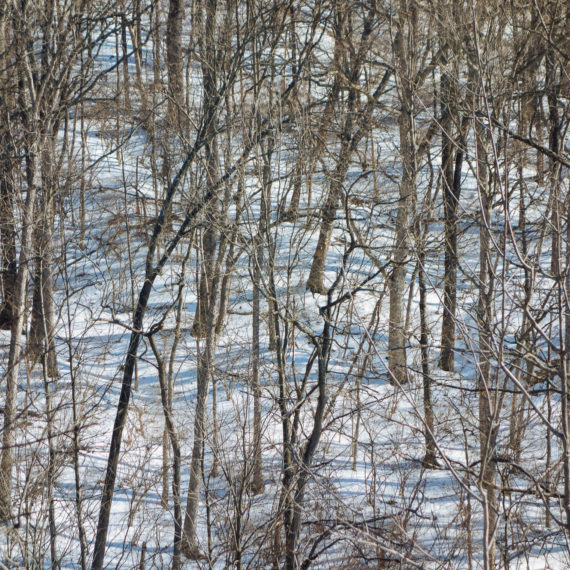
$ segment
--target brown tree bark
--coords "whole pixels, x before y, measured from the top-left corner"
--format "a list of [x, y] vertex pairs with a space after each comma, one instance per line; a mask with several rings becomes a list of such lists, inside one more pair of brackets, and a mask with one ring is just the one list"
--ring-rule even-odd
[[0, 146], [4, 151], [0, 161], [0, 236], [1, 246], [0, 283], [2, 299], [2, 304], [0, 310], [0, 329], [11, 330], [14, 318], [14, 309], [17, 275], [16, 229], [14, 221], [14, 190], [11, 172], [12, 168], [9, 154], [12, 147], [3, 135], [0, 140]]
[[[337, 214], [341, 201], [344, 188], [344, 184], [352, 155], [366, 130], [361, 128], [356, 134], [354, 131], [361, 70], [370, 45], [370, 37], [373, 29], [374, 17], [374, 12], [368, 13], [363, 23], [363, 28], [357, 50], [351, 45], [352, 57], [348, 58], [348, 54], [344, 51], [350, 39], [348, 22], [350, 18], [346, 5], [339, 8], [335, 30], [335, 64], [337, 68], [337, 81], [340, 77], [340, 86], [346, 83], [349, 87], [345, 113], [340, 136], [340, 148], [334, 171], [330, 180], [330, 187], [321, 214], [321, 225], [318, 240], [306, 286], [312, 293], [326, 294], [328, 288], [324, 283], [324, 274], [326, 259]], [[367, 106], [363, 114], [370, 119], [371, 107]], [[345, 69], [349, 70], [347, 77], [343, 77]]]
[[166, 53], [168, 76], [168, 96], [167, 114], [170, 125], [174, 127], [183, 127], [186, 123], [185, 119], [184, 92], [184, 74], [182, 40], [182, 33], [184, 17], [184, 0], [169, 0], [169, 7], [167, 19], [166, 44]]
[[47, 137], [45, 151], [42, 154], [42, 191], [38, 206], [39, 214], [34, 232], [35, 263], [33, 301], [29, 343], [29, 348], [33, 359], [37, 362], [46, 362], [46, 370], [49, 377], [54, 379], [58, 374], [57, 358], [55, 350], [55, 309], [54, 305], [53, 272], [54, 257], [53, 252], [53, 232], [55, 220], [55, 173], [51, 164], [55, 156], [55, 137]]
[[206, 406], [211, 374], [217, 339], [216, 330], [218, 315], [215, 306], [217, 308], [222, 278], [220, 269], [223, 265], [224, 259], [223, 251], [219, 251], [210, 293], [209, 304], [212, 309], [208, 315], [206, 335], [203, 348], [201, 339], [196, 340], [198, 356], [197, 381], [197, 390], [194, 425], [194, 434], [188, 495], [185, 515], [181, 550], [188, 559], [201, 559], [202, 554], [197, 541], [197, 533], [198, 511], [203, 472], [203, 463], [206, 427]]
[[[206, 213], [207, 221], [201, 233], [200, 247], [201, 259], [201, 268], [195, 318], [192, 327], [193, 336], [203, 338], [207, 336], [208, 319], [211, 307], [210, 302], [214, 273], [215, 257], [219, 231], [216, 226], [218, 221], [218, 204], [214, 202], [209, 205]], [[204, 95], [203, 105], [206, 113], [211, 113], [217, 106], [218, 95], [216, 86], [217, 68], [216, 41], [215, 27], [217, 8], [217, 0], [208, 0], [205, 7], [206, 13], [203, 30], [200, 39]], [[219, 153], [215, 121], [211, 121], [206, 137], [207, 141], [205, 145], [206, 165], [206, 184], [208, 188], [215, 183], [219, 175]]]
[[483, 65], [481, 52], [479, 30], [481, 14], [473, 9], [473, 45], [468, 52], [473, 66], [470, 79], [473, 93], [473, 108], [476, 160], [475, 169], [479, 202], [479, 261], [477, 319], [478, 351], [477, 389], [479, 393], [478, 411], [480, 455], [481, 464], [478, 483], [482, 498], [483, 516], [483, 565], [486, 570], [495, 569], [496, 547], [496, 535], [498, 520], [498, 508], [496, 488], [497, 478], [496, 450], [498, 431], [497, 413], [499, 407], [496, 375], [492, 370], [493, 346], [493, 335], [492, 324], [494, 312], [495, 284], [492, 257], [491, 217], [492, 209], [492, 183], [489, 163], [492, 132], [476, 115], [480, 112], [488, 118], [491, 112], [486, 94], [485, 79], [482, 74]]
[[[31, 142], [27, 152], [27, 190], [23, 213], [21, 241], [13, 308], [13, 321], [11, 330], [10, 343], [5, 383], [6, 389], [4, 411], [4, 422], [2, 434], [2, 453], [0, 463], [0, 519], [9, 520], [12, 513], [12, 477], [14, 461], [15, 430], [18, 376], [23, 346], [22, 341], [22, 331], [25, 320], [25, 305], [29, 266], [32, 247], [33, 223], [35, 208], [36, 197], [40, 183], [38, 168], [39, 142], [36, 138]], [[37, 125], [37, 116], [32, 116], [28, 122], [32, 125]]]
[[9, 28], [6, 14], [0, 14], [0, 83], [1, 87], [0, 126], [0, 263], [0, 292], [1, 296], [0, 317], [0, 329], [10, 330], [13, 324], [14, 312], [13, 307], [17, 276], [16, 230], [14, 219], [14, 172], [13, 158], [16, 154], [11, 134], [10, 120], [15, 104], [14, 82], [8, 71], [12, 65], [9, 48]]
[[[461, 190], [461, 172], [463, 157], [462, 124], [458, 130], [458, 136], [454, 136], [454, 125], [459, 122], [457, 111], [459, 107], [457, 99], [457, 92], [452, 83], [454, 79], [448, 71], [442, 71], [440, 82], [442, 145], [442, 182], [445, 224], [444, 239], [444, 302], [441, 335], [441, 349], [439, 363], [441, 369], [450, 372], [454, 371], [455, 333], [455, 328], [457, 297], [456, 291], [458, 258], [457, 253], [457, 213]], [[447, 61], [443, 61], [443, 65], [450, 65]]]
[[254, 257], [253, 278], [254, 286], [252, 308], [253, 313], [252, 330], [252, 384], [254, 415], [253, 420], [253, 468], [251, 488], [254, 494], [261, 494], [264, 490], [264, 485], [262, 468], [261, 425], [261, 389], [260, 366], [261, 353], [260, 346], [261, 300], [261, 289], [265, 264], [264, 257], [264, 250], [271, 239], [268, 234], [269, 226], [269, 215], [271, 204], [271, 159], [275, 142], [273, 138], [267, 140], [267, 147], [263, 155], [262, 190], [260, 211], [259, 230], [256, 241]]
[[417, 27], [417, 7], [409, 0], [399, 0], [397, 28], [394, 49], [399, 96], [401, 108], [398, 121], [400, 144], [400, 155], [402, 171], [399, 187], [399, 197], [396, 221], [395, 238], [392, 260], [393, 266], [389, 284], [390, 300], [388, 352], [389, 378], [392, 383], [400, 385], [408, 382], [406, 350], [407, 340], [404, 317], [404, 294], [406, 283], [407, 263], [410, 251], [410, 218], [415, 197], [417, 165], [416, 152], [416, 135], [414, 111], [415, 62], [414, 58]]

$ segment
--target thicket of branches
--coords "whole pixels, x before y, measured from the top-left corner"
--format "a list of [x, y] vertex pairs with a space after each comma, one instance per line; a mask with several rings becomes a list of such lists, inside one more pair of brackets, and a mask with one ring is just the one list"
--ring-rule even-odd
[[0, 8], [0, 315], [2, 367], [0, 506], [1, 567], [161, 565], [174, 567], [374, 567], [507, 568], [534, 557], [570, 564], [570, 142], [570, 6], [566, 1], [416, 0], [150, 0], [6, 0]]

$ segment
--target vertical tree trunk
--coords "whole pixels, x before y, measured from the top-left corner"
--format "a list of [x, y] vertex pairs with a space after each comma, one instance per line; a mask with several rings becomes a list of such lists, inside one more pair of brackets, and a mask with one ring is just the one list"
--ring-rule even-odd
[[[42, 372], [44, 387], [48, 448], [48, 467], [46, 475], [48, 511], [48, 515], [50, 542], [50, 559], [52, 568], [59, 570], [60, 566], [59, 560], [57, 554], [57, 534], [55, 508], [55, 463], [56, 453], [54, 439], [54, 410], [52, 409], [51, 394], [51, 385], [47, 358], [42, 358]], [[44, 321], [44, 327], [47, 328], [47, 324]]]
[[[14, 309], [17, 275], [16, 230], [14, 220], [13, 188], [10, 162], [8, 157], [1, 157], [0, 162], [0, 231], [1, 249], [0, 282], [2, 301], [0, 312], [0, 329], [11, 330], [14, 318]], [[7, 153], [11, 145], [2, 137], [1, 147]]]
[[[172, 414], [172, 400], [169, 393], [168, 378], [165, 360], [159, 351], [152, 335], [150, 335], [149, 339], [153, 353], [157, 362], [162, 407], [165, 420], [166, 429], [173, 453], [173, 464], [172, 468], [173, 474], [172, 486], [174, 506], [174, 532], [173, 551], [172, 570], [179, 570], [181, 562], [182, 518], [180, 486], [181, 454], [179, 439], [176, 431]], [[177, 327], [180, 325], [177, 321]]]
[[286, 541], [285, 570], [297, 570], [301, 567], [297, 549], [301, 528], [307, 483], [310, 479], [312, 463], [322, 435], [324, 418], [328, 400], [327, 383], [330, 352], [334, 334], [334, 329], [331, 324], [332, 318], [332, 301], [334, 290], [342, 278], [340, 273], [328, 292], [327, 305], [322, 309], [324, 322], [322, 332], [316, 341], [317, 361], [318, 365], [317, 384], [318, 393], [317, 402], [313, 417], [313, 426], [299, 463], [298, 477], [290, 499], [290, 517], [289, 522], [286, 526]]
[[[1, 296], [0, 317], [0, 329], [10, 330], [12, 326], [14, 317], [14, 297], [16, 289], [17, 271], [16, 232], [14, 217], [14, 210], [13, 157], [17, 155], [11, 137], [10, 126], [7, 121], [8, 113], [3, 111], [0, 121], [0, 252], [0, 292]], [[8, 71], [11, 67], [12, 62], [8, 50], [7, 16], [0, 14], [0, 81], [6, 90], [3, 94], [4, 104], [7, 109], [15, 107], [14, 99], [15, 95], [10, 88], [10, 79]]]
[[477, 387], [479, 391], [479, 420], [481, 465], [480, 478], [480, 486], [483, 498], [483, 512], [484, 567], [489, 570], [493, 570], [495, 566], [497, 511], [497, 501], [495, 488], [497, 475], [497, 466], [495, 458], [498, 427], [496, 421], [496, 393], [491, 370], [492, 344], [492, 323], [494, 287], [491, 258], [491, 204], [489, 176], [487, 134], [478, 120], [475, 125], [477, 160], [477, 178], [480, 206], [479, 295], [477, 313], [477, 320], [479, 351], [479, 367], [477, 379]]
[[[560, 164], [551, 159], [548, 173], [550, 190], [552, 239], [551, 244], [551, 271], [553, 275], [559, 275], [561, 270], [561, 257], [562, 253], [561, 246], [562, 241], [561, 214], [561, 197]], [[546, 57], [546, 65], [545, 88], [547, 93], [549, 128], [549, 147], [552, 152], [558, 153], [560, 149], [561, 127], [559, 112], [559, 90], [557, 78], [557, 70], [556, 57], [553, 48], [549, 48]]]
[[253, 313], [252, 332], [252, 380], [253, 404], [254, 408], [253, 413], [253, 475], [251, 489], [254, 494], [261, 494], [264, 490], [262, 467], [261, 440], [261, 400], [260, 377], [260, 288], [261, 270], [259, 266], [260, 261], [258, 258], [255, 262], [254, 273], [254, 286], [252, 306]]
[[[208, 319], [211, 307], [209, 303], [214, 276], [213, 271], [218, 235], [216, 225], [218, 210], [218, 203], [211, 203], [207, 212], [208, 223], [202, 231], [201, 240], [201, 252], [202, 256], [196, 312], [191, 334], [202, 339], [207, 336]], [[206, 5], [206, 16], [203, 30], [200, 40], [204, 95], [204, 112], [208, 114], [214, 111], [217, 105], [218, 94], [216, 84], [216, 38], [215, 29], [217, 6], [216, 0], [207, 0]], [[205, 152], [206, 156], [206, 182], [208, 189], [215, 183], [219, 175], [219, 155], [215, 121], [211, 121], [209, 130], [206, 134]]]
[[434, 416], [432, 397], [431, 377], [429, 367], [429, 326], [426, 308], [426, 301], [427, 293], [425, 273], [425, 238], [420, 236], [421, 242], [419, 252], [419, 268], [418, 277], [420, 298], [419, 302], [420, 318], [420, 341], [423, 389], [425, 447], [425, 455], [422, 463], [427, 469], [437, 467]]
[[262, 277], [264, 266], [264, 249], [267, 243], [266, 238], [268, 230], [269, 212], [271, 204], [271, 159], [275, 140], [272, 138], [267, 141], [267, 148], [263, 156], [262, 189], [260, 212], [259, 229], [256, 241], [253, 272], [254, 282], [253, 300], [252, 355], [252, 384], [254, 412], [253, 423], [253, 476], [251, 488], [254, 494], [261, 494], [264, 490], [262, 467], [261, 428], [261, 395], [260, 372], [260, 327], [261, 315], [260, 304]]
[[[34, 214], [37, 190], [40, 184], [40, 179], [38, 170], [39, 146], [38, 139], [32, 141], [27, 152], [27, 192], [23, 212], [21, 242], [13, 308], [14, 310], [6, 375], [5, 380], [5, 390], [4, 422], [2, 434], [2, 454], [0, 462], [0, 518], [6, 520], [10, 519], [12, 503], [12, 478], [14, 463], [15, 427], [17, 398], [17, 387], [22, 348], [22, 334], [25, 318], [26, 293], [27, 289], [29, 265], [31, 255]], [[33, 116], [28, 124], [37, 125], [37, 122]]]
[[441, 347], [439, 365], [442, 370], [454, 372], [455, 327], [456, 307], [457, 238], [457, 208], [459, 200], [461, 172], [456, 178], [454, 174], [453, 161], [455, 143], [452, 137], [453, 125], [451, 110], [453, 102], [451, 79], [446, 72], [442, 72], [440, 83], [441, 87], [441, 112], [442, 144], [442, 180], [445, 222], [444, 245], [444, 304], [442, 320]]
[[197, 391], [194, 424], [194, 437], [192, 451], [191, 467], [182, 541], [182, 551], [188, 559], [198, 559], [202, 556], [197, 540], [197, 533], [198, 511], [203, 472], [203, 463], [205, 439], [206, 407], [211, 370], [216, 344], [217, 305], [221, 283], [220, 269], [223, 263], [223, 252], [220, 252], [214, 270], [214, 276], [210, 293], [209, 304], [212, 309], [209, 313], [207, 324], [207, 333], [203, 348], [200, 347], [201, 339], [196, 340], [198, 355], [197, 382]]
[[[563, 504], [566, 520], [566, 534], [570, 533], [570, 194], [565, 197], [566, 221], [566, 270], [562, 282], [565, 288], [564, 294], [565, 320], [564, 342], [565, 354], [561, 355], [562, 361], [562, 392], [561, 396], [562, 408], [563, 456], [564, 496]], [[560, 35], [561, 39], [560, 43], [567, 54], [570, 47], [570, 7], [566, 3], [566, 11], [561, 26]], [[560, 62], [562, 80], [560, 88], [563, 96], [567, 98], [570, 94], [570, 83], [569, 79], [570, 69], [570, 63], [567, 58]], [[559, 170], [562, 165], [557, 165]]]
[[168, 78], [168, 95], [167, 116], [172, 127], [183, 126], [186, 122], [184, 119], [184, 87], [183, 76], [184, 72], [183, 61], [182, 38], [182, 31], [184, 16], [184, 0], [169, 0], [169, 8], [167, 20], [166, 42]]
[[[49, 377], [54, 379], [58, 374], [57, 358], [55, 350], [55, 316], [53, 282], [53, 231], [55, 219], [55, 211], [51, 162], [54, 158], [53, 152], [45, 151], [42, 157], [42, 171], [43, 191], [39, 201], [39, 208], [40, 215], [35, 228], [35, 257], [34, 288], [29, 346], [32, 355], [36, 362], [46, 360], [47, 365], [46, 369]], [[53, 151], [53, 144], [49, 149]]]
[[397, 385], [408, 382], [406, 351], [407, 338], [404, 319], [404, 295], [406, 283], [406, 264], [409, 258], [410, 236], [410, 217], [416, 190], [416, 151], [414, 105], [414, 85], [415, 63], [413, 54], [417, 24], [417, 15], [416, 8], [410, 0], [400, 0], [396, 37], [394, 47], [401, 109], [398, 122], [400, 141], [400, 155], [402, 171], [400, 183], [393, 259], [393, 267], [389, 285], [390, 299], [388, 352], [390, 381]]
[[359, 85], [362, 65], [368, 52], [370, 35], [372, 31], [373, 18], [372, 13], [365, 19], [358, 49], [349, 62], [343, 66], [343, 60], [347, 56], [339, 46], [345, 49], [351, 31], [345, 23], [350, 18], [345, 9], [338, 11], [338, 22], [335, 28], [335, 66], [339, 67], [337, 74], [343, 73], [343, 67], [349, 69], [348, 77], [343, 80], [350, 85], [342, 129], [340, 135], [340, 149], [333, 174], [330, 183], [330, 187], [321, 215], [321, 226], [318, 240], [306, 286], [312, 293], [326, 294], [328, 288], [324, 283], [324, 273], [327, 253], [329, 248], [334, 224], [341, 201], [346, 177], [350, 163], [351, 157], [365, 131], [362, 129], [354, 133], [355, 116], [357, 107], [358, 90], [356, 86]]

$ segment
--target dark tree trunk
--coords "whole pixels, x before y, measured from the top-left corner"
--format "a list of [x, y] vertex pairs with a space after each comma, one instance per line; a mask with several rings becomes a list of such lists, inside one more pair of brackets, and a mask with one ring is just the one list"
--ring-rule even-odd
[[[27, 192], [23, 212], [21, 241], [13, 308], [14, 309], [7, 368], [5, 379], [4, 422], [2, 433], [2, 452], [0, 464], [0, 518], [4, 520], [10, 520], [12, 512], [12, 476], [14, 464], [15, 427], [17, 396], [18, 377], [23, 347], [22, 342], [22, 331], [25, 320], [25, 310], [29, 268], [32, 246], [33, 223], [35, 208], [36, 197], [40, 183], [38, 171], [39, 141], [33, 140], [27, 150]], [[29, 119], [29, 124], [37, 125], [37, 116]]]
[[[214, 275], [215, 256], [218, 238], [218, 232], [216, 225], [218, 218], [218, 204], [214, 202], [208, 206], [206, 227], [202, 230], [201, 241], [201, 268], [196, 312], [192, 330], [193, 337], [206, 338], [208, 318], [211, 309], [210, 300]], [[204, 27], [200, 42], [202, 57], [202, 65], [204, 96], [204, 108], [206, 113], [210, 113], [218, 104], [218, 95], [216, 85], [216, 52], [215, 45], [216, 0], [207, 0], [206, 5], [206, 15]], [[219, 153], [214, 120], [212, 121], [206, 136], [205, 152], [206, 156], [206, 171], [207, 186], [211, 187], [216, 181], [219, 175]]]
[[[14, 301], [16, 287], [17, 273], [16, 232], [14, 221], [13, 188], [11, 181], [9, 160], [2, 158], [0, 178], [0, 229], [1, 251], [1, 266], [0, 281], [2, 300], [0, 311], [0, 329], [10, 330], [12, 326], [14, 317]], [[7, 147], [2, 144], [3, 149]]]
[[167, 56], [168, 82], [168, 95], [169, 95], [167, 112], [170, 123], [174, 126], [182, 126], [186, 123], [184, 112], [184, 89], [183, 74], [184, 76], [182, 41], [182, 31], [184, 16], [184, 0], [169, 0], [169, 8], [167, 20], [166, 46]]
[[442, 322], [441, 349], [439, 365], [442, 370], [449, 371], [454, 371], [456, 291], [457, 255], [457, 210], [460, 188], [460, 174], [457, 187], [454, 178], [453, 160], [455, 148], [455, 142], [452, 137], [453, 123], [451, 114], [452, 94], [451, 79], [446, 73], [442, 73], [441, 82], [441, 114], [442, 142], [442, 179], [445, 225], [444, 250], [444, 306]]

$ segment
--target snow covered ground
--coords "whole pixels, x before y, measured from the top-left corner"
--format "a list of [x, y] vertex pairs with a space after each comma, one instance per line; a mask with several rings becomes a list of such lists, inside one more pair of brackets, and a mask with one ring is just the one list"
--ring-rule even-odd
[[[480, 568], [483, 564], [485, 490], [481, 484], [477, 323], [480, 206], [473, 166], [464, 165], [460, 222], [456, 372], [447, 374], [437, 368], [442, 314], [443, 216], [440, 196], [428, 213], [426, 263], [430, 374], [433, 392], [438, 469], [425, 468], [425, 430], [421, 363], [417, 250], [411, 247], [405, 302], [407, 313], [409, 383], [399, 388], [390, 382], [387, 367], [389, 290], [387, 280], [394, 239], [400, 171], [397, 127], [391, 122], [374, 134], [383, 168], [376, 171], [382, 191], [379, 201], [372, 198], [374, 179], [353, 159], [346, 180], [346, 203], [340, 208], [326, 261], [325, 284], [338, 283], [331, 300], [341, 299], [332, 312], [333, 344], [327, 371], [328, 399], [323, 432], [309, 475], [298, 550], [316, 568]], [[94, 118], [87, 127], [86, 150], [90, 166], [84, 236], [80, 229], [78, 197], [67, 197], [56, 230], [57, 351], [61, 377], [49, 384], [55, 427], [55, 505], [58, 555], [63, 568], [80, 567], [79, 520], [84, 527], [89, 552], [93, 547], [110, 442], [136, 301], [143, 283], [147, 248], [164, 188], [157, 182], [150, 134], [142, 125], [118, 134], [126, 137], [119, 150], [110, 125]], [[235, 247], [227, 314], [217, 341], [208, 400], [203, 483], [198, 519], [198, 541], [205, 558], [182, 563], [187, 568], [272, 567], [281, 517], [283, 440], [276, 350], [270, 346], [268, 299], [262, 299], [261, 375], [263, 494], [253, 495], [250, 486], [253, 446], [252, 327], [255, 243], [261, 215], [261, 159], [246, 163], [243, 211], [233, 202], [238, 182], [232, 177], [232, 202], [224, 231]], [[502, 402], [498, 414], [497, 481], [499, 522], [496, 531], [501, 568], [570, 568], [570, 556], [563, 524], [562, 446], [546, 425], [560, 426], [560, 397], [542, 381], [521, 397], [505, 369], [516, 370], [516, 357], [495, 362], [493, 372]], [[156, 361], [146, 336], [139, 347], [134, 390], [123, 438], [104, 561], [108, 568], [168, 568], [173, 560], [172, 458], [166, 434]], [[310, 293], [305, 287], [318, 238], [320, 206], [323, 202], [338, 141], [332, 140], [326, 157], [313, 175], [311, 203], [304, 194], [296, 220], [286, 220], [277, 212], [290, 197], [290, 175], [296, 159], [292, 137], [284, 131], [277, 142], [284, 148], [271, 157], [270, 233], [275, 249], [273, 268], [281, 325], [288, 336], [283, 354], [289, 391], [286, 407], [299, 409], [298, 443], [291, 451], [296, 465], [313, 426], [318, 393], [314, 346], [325, 325], [326, 296]], [[201, 256], [192, 233], [180, 242], [154, 285], [145, 318], [144, 333], [161, 323], [154, 337], [173, 375], [173, 418], [182, 449], [182, 491], [185, 507], [193, 440], [198, 353], [204, 341], [191, 335], [197, 304], [197, 278]], [[15, 525], [2, 531], [0, 563], [13, 567], [49, 567], [49, 537], [45, 477], [49, 456], [45, 408], [46, 390], [41, 370], [28, 364], [21, 371], [15, 481]], [[520, 305], [522, 275], [512, 245], [500, 242], [506, 215], [518, 216], [516, 204], [508, 211], [493, 209], [493, 235], [505, 255], [496, 254], [495, 338], [497, 351], [516, 346], [523, 316]], [[546, 200], [531, 168], [525, 174], [533, 204], [528, 213], [529, 225], [546, 216]], [[203, 173], [196, 168], [175, 199], [171, 225], [174, 232], [192, 196], [189, 189]], [[552, 280], [544, 275], [537, 279], [533, 302], [547, 304]], [[418, 176], [418, 212], [431, 184], [425, 167]], [[532, 255], [545, 264], [548, 253], [539, 238], [531, 243]], [[178, 294], [181, 298], [180, 340], [172, 355]], [[0, 330], [0, 350], [6, 355], [11, 333]], [[353, 247], [354, 227], [366, 238], [366, 246]], [[262, 274], [262, 291], [270, 297], [269, 271]], [[551, 338], [560, 330], [558, 322], [549, 322]], [[174, 154], [174, 173], [182, 159]], [[380, 272], [374, 261], [388, 265]]]

